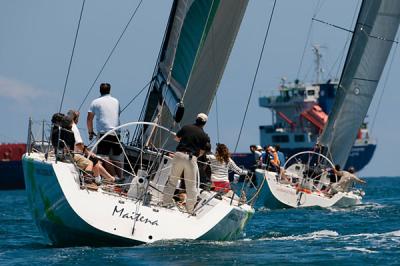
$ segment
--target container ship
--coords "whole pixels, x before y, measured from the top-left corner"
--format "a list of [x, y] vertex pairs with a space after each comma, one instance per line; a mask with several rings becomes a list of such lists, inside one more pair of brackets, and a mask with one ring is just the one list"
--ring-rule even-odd
[[25, 189], [24, 181], [24, 177], [22, 167], [21, 159], [26, 150], [26, 144], [21, 143], [17, 143], [11, 144], [6, 143], [4, 144], [0, 144], [0, 190]]
[[[337, 88], [338, 82], [329, 80], [325, 83], [305, 84], [301, 83], [297, 80], [291, 83], [287, 83], [282, 78], [282, 82], [278, 89], [279, 94], [271, 96], [264, 96], [259, 98], [259, 106], [270, 109], [272, 114], [272, 125], [260, 125], [260, 143], [262, 147], [269, 145], [274, 146], [279, 144], [283, 153], [288, 158], [298, 152], [308, 150], [313, 150], [319, 135], [322, 131], [326, 123], [334, 102]], [[363, 123], [360, 128], [356, 139], [348, 159], [346, 163], [345, 168], [352, 166], [358, 171], [362, 169], [368, 164], [372, 157], [376, 148], [376, 143], [374, 139], [370, 137], [367, 126], [367, 123]], [[248, 167], [254, 164], [254, 156], [250, 153], [238, 153], [231, 155], [237, 164]]]

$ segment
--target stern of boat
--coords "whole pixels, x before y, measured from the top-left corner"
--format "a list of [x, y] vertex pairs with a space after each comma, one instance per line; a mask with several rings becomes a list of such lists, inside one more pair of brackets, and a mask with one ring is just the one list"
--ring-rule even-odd
[[[133, 245], [164, 240], [181, 239], [228, 240], [237, 239], [254, 212], [253, 208], [244, 202], [237, 196], [228, 197], [212, 191], [203, 191], [199, 195], [199, 200], [193, 216], [177, 206], [171, 208], [162, 206], [162, 192], [169, 173], [171, 158], [164, 153], [151, 150], [137, 149], [144, 161], [152, 159], [152, 171], [136, 170], [135, 165], [131, 164], [133, 171], [126, 173], [136, 178], [143, 178], [149, 181], [142, 184], [149, 184], [147, 188], [131, 190], [136, 184], [133, 180], [124, 185], [114, 184], [101, 184], [92, 188], [86, 184], [75, 164], [66, 158], [57, 159], [51, 148], [44, 152], [33, 149], [29, 149], [22, 159], [29, 205], [34, 219], [40, 231], [49, 243], [59, 246], [92, 245]], [[132, 150], [123, 154], [136, 154]], [[124, 192], [127, 185], [129, 190]]]

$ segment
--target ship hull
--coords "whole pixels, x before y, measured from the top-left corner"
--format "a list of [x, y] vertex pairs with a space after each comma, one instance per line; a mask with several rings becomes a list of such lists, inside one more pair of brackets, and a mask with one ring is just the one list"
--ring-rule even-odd
[[0, 190], [7, 190], [24, 189], [24, 187], [25, 189], [23, 172], [21, 160], [15, 160], [11, 161], [0, 161]]

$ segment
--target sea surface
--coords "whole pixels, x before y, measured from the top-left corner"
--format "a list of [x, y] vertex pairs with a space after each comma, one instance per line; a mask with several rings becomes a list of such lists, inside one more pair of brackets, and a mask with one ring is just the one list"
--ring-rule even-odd
[[258, 206], [256, 213], [246, 228], [243, 239], [229, 242], [187, 241], [169, 241], [133, 247], [106, 247], [96, 248], [87, 246], [63, 248], [56, 248], [46, 245], [31, 217], [25, 193], [24, 191], [0, 191], [0, 265], [147, 265], [400, 265], [400, 177], [366, 178], [368, 183], [365, 187], [366, 194], [363, 205], [344, 209], [293, 209], [273, 211]]

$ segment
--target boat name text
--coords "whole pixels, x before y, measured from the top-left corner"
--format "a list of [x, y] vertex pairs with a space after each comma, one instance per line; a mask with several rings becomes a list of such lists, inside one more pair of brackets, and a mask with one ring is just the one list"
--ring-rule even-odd
[[154, 226], [158, 226], [158, 220], [155, 220], [153, 221], [145, 217], [140, 213], [125, 211], [125, 209], [123, 208], [119, 209], [118, 206], [115, 206], [113, 212], [112, 211], [112, 216], [116, 215], [117, 216], [121, 218], [128, 219], [129, 219], [147, 224], [147, 223]]

